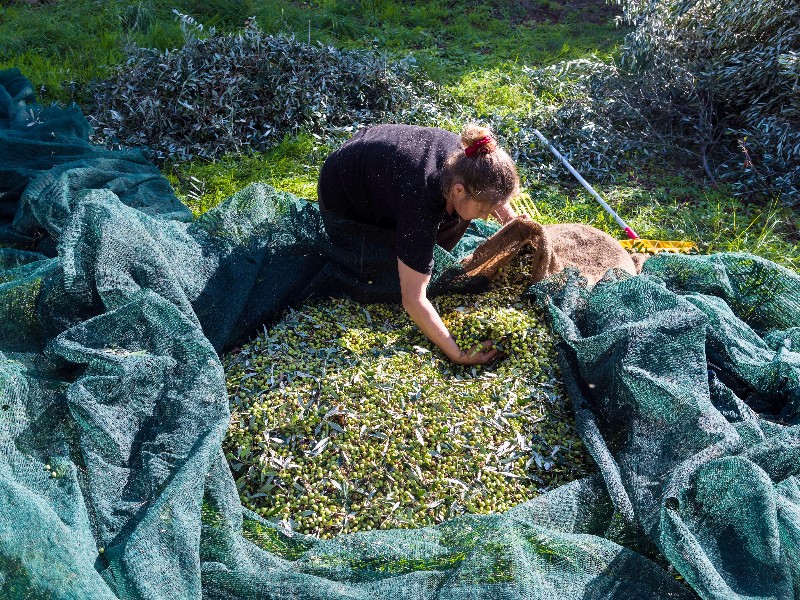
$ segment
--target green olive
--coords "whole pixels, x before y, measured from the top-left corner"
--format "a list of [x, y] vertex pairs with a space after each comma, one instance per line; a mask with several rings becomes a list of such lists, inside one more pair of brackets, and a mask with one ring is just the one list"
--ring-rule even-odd
[[467, 511], [488, 512], [505, 510], [553, 486], [584, 475], [591, 469], [589, 457], [576, 435], [555, 359], [555, 347], [540, 310], [520, 297], [526, 288], [523, 260], [506, 267], [488, 291], [481, 295], [448, 295], [434, 299], [440, 314], [461, 348], [470, 348], [488, 339], [504, 352], [504, 358], [488, 368], [457, 367], [451, 363], [423, 336], [399, 305], [361, 305], [347, 299], [311, 302], [286, 312], [283, 317], [235, 354], [223, 356], [230, 396], [231, 423], [223, 449], [239, 484], [242, 503], [269, 519], [293, 519], [299, 531], [326, 539], [342, 532], [431, 525]]

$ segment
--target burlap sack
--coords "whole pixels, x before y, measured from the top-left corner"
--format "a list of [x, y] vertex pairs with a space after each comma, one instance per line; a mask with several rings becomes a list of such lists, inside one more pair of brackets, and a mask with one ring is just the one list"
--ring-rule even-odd
[[577, 267], [590, 285], [594, 284], [610, 269], [622, 269], [634, 275], [641, 271], [641, 260], [638, 265], [613, 237], [595, 228], [581, 224], [559, 224], [543, 226], [523, 216], [513, 220], [480, 246], [475, 252], [461, 263], [468, 275], [492, 277], [525, 247], [530, 245], [532, 252], [529, 274], [532, 283], [539, 281], [570, 266]]

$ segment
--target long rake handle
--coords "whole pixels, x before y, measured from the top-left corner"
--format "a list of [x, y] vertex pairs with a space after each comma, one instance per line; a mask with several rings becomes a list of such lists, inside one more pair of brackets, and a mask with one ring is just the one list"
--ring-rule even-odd
[[639, 237], [635, 232], [600, 196], [594, 189], [572, 166], [561, 154], [537, 129], [533, 129], [534, 133], [539, 139], [563, 164], [583, 186], [598, 202], [615, 220], [619, 226], [623, 228], [629, 239], [638, 239]]

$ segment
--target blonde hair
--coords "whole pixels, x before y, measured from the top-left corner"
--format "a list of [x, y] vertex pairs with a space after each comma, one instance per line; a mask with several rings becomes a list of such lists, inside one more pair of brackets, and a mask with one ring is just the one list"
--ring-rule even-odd
[[494, 206], [500, 204], [519, 192], [519, 179], [514, 161], [497, 143], [489, 128], [474, 124], [468, 124], [461, 133], [461, 142], [463, 149], [454, 153], [446, 160], [442, 173], [442, 184], [443, 192], [447, 193], [454, 183], [461, 182], [470, 196], [485, 206]]

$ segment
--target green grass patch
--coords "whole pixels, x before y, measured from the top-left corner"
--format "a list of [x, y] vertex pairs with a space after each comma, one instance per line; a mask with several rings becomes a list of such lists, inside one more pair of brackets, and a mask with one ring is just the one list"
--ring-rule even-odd
[[505, 63], [500, 66], [487, 69], [478, 69], [464, 73], [461, 78], [444, 87], [444, 91], [461, 104], [473, 107], [478, 116], [526, 117], [534, 107], [541, 104], [543, 100], [537, 92], [530, 84], [530, 77], [524, 73], [521, 64]]
[[245, 155], [231, 155], [213, 162], [199, 160], [168, 165], [165, 170], [165, 174], [172, 184], [178, 196], [197, 216], [208, 210], [251, 183], [265, 182], [282, 191], [290, 192], [305, 199], [316, 200], [318, 175], [324, 159], [331, 150], [312, 135], [303, 133], [297, 136], [288, 136], [276, 147], [268, 152]]
[[182, 43], [182, 35], [170, 9], [164, 4], [144, 1], [133, 3], [120, 1], [75, 0], [71, 2], [57, 2], [38, 7], [15, 5], [0, 8], [0, 68], [18, 67], [34, 84], [41, 102], [83, 100], [82, 91], [88, 81], [107, 76], [110, 67], [124, 62], [126, 56], [124, 50], [127, 44], [161, 48], [174, 47]]
[[508, 64], [519, 63], [539, 66], [596, 53], [612, 54], [628, 30], [617, 26], [612, 21], [616, 10], [602, 2], [595, 3], [605, 9], [595, 22], [584, 22], [576, 8], [564, 8], [556, 12], [533, 4], [527, 9], [520, 5], [459, 1], [406, 2], [402, 3], [379, 0], [352, 2], [340, 0], [319, 0], [298, 7], [295, 3], [275, 3], [256, 12], [260, 24], [269, 32], [291, 32], [299, 38], [347, 47], [372, 47], [397, 58], [412, 53], [433, 80], [448, 85], [456, 85], [477, 70], [501, 70]]

